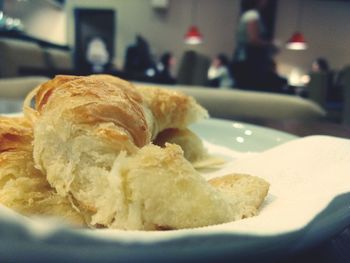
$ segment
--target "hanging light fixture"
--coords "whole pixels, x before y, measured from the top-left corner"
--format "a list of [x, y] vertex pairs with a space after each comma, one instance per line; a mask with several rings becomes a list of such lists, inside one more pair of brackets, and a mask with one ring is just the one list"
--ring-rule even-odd
[[[296, 31], [291, 37], [288, 41], [286, 45], [286, 48], [292, 50], [304, 50], [308, 48], [308, 46], [303, 34], [302, 35], [301, 31]], [[302, 8], [301, 3], [302, 3], [301, 0], [297, 0], [299, 1], [299, 7], [297, 21], [297, 29], [300, 29], [301, 19]]]
[[188, 44], [192, 45], [201, 44], [203, 42], [203, 38], [202, 35], [199, 30], [197, 26], [193, 25], [191, 25], [185, 36], [185, 43]]
[[203, 37], [198, 28], [195, 24], [195, 18], [197, 6], [197, 1], [192, 1], [191, 16], [191, 25], [185, 35], [184, 40], [186, 44], [195, 45], [201, 44], [203, 41]]
[[287, 49], [294, 50], [304, 50], [308, 47], [304, 37], [302, 33], [300, 32], [295, 32], [289, 40], [286, 45]]

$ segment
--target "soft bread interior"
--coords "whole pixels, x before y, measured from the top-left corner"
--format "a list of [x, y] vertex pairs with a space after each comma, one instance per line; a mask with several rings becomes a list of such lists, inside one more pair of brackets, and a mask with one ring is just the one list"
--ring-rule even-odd
[[212, 179], [207, 182], [211, 185], [217, 189], [223, 194], [225, 195], [226, 199], [230, 201], [233, 209], [239, 211], [239, 218], [245, 218], [257, 215], [259, 208], [267, 195], [269, 188], [269, 183], [263, 179], [255, 176], [251, 176], [246, 174], [232, 174]]
[[119, 202], [115, 220], [111, 227], [126, 229], [141, 229], [145, 230], [166, 229], [177, 229], [199, 227], [222, 223], [230, 221], [235, 218], [235, 212], [223, 195], [208, 183], [192, 166], [183, 156], [183, 153], [180, 147], [174, 144], [166, 144], [164, 149], [151, 144], [142, 148], [137, 154], [127, 157], [120, 156], [116, 161], [114, 172], [118, 173], [118, 198]]

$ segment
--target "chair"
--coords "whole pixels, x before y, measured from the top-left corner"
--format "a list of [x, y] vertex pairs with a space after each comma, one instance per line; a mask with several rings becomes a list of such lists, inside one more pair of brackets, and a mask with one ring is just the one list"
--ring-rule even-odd
[[[195, 98], [201, 105], [207, 109], [211, 117], [227, 119], [243, 120], [256, 119], [283, 120], [293, 120], [308, 121], [326, 119], [326, 113], [324, 109], [316, 103], [310, 100], [295, 96], [264, 92], [246, 91], [231, 89], [232, 90], [214, 89], [197, 86], [188, 86], [178, 85], [174, 86], [160, 85], [155, 85], [159, 87], [180, 91]], [[137, 86], [156, 86], [151, 84], [137, 83], [133, 83]]]
[[342, 70], [341, 77], [341, 83], [343, 87], [343, 105], [342, 122], [345, 124], [350, 124], [350, 65], [348, 66], [347, 66]]
[[178, 84], [183, 85], [194, 85], [207, 86], [207, 73], [210, 66], [210, 59], [203, 55], [199, 54], [194, 51], [186, 51], [182, 57], [178, 72], [177, 79]]
[[43, 51], [46, 57], [46, 63], [50, 70], [55, 74], [52, 75], [59, 73], [72, 73], [74, 68], [74, 65], [71, 52], [68, 50], [64, 50], [56, 48], [43, 48]]
[[343, 104], [343, 95], [342, 88], [343, 84], [339, 83], [339, 78], [342, 78], [341, 74], [336, 74], [337, 73], [332, 71], [328, 72], [310, 73], [310, 81], [307, 88], [309, 95], [309, 99], [313, 100], [324, 108], [327, 112], [327, 116], [328, 120], [335, 122], [341, 122], [342, 118]]
[[14, 39], [2, 38], [0, 40], [0, 77], [6, 77], [6, 78], [19, 76], [20, 75], [33, 75], [30, 73], [44, 71], [42, 70], [46, 69], [45, 57], [40, 46], [33, 42], [26, 41]]
[[176, 89], [196, 98], [198, 102], [206, 108], [212, 117], [228, 119], [238, 119], [242, 118], [247, 119], [255, 119], [286, 120], [318, 120], [326, 117], [326, 113], [324, 109], [315, 103], [309, 100], [294, 96], [277, 94], [265, 92], [260, 92], [236, 90], [221, 90], [205, 88], [193, 88], [183, 87]]
[[327, 72], [318, 72], [316, 73], [311, 73], [310, 76], [310, 81], [307, 86], [308, 94], [309, 92], [309, 98], [317, 103], [322, 106], [325, 107], [327, 102], [327, 94], [329, 87], [331, 83], [332, 74]]

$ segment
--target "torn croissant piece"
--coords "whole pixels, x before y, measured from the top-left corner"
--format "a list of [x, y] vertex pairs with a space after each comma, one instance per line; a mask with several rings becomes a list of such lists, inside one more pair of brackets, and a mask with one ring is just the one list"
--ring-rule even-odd
[[182, 149], [184, 153], [184, 157], [191, 162], [195, 169], [215, 167], [224, 163], [223, 159], [209, 155], [206, 149], [203, 144], [202, 140], [194, 133], [188, 129], [166, 129], [158, 134], [156, 138], [153, 143], [162, 147], [164, 147], [166, 143], [173, 143], [179, 145]]
[[24, 215], [28, 215], [49, 216], [61, 218], [66, 222], [78, 225], [84, 225], [83, 217], [72, 207], [68, 199], [59, 196], [53, 188], [48, 183], [44, 175], [34, 167], [34, 163], [32, 155], [32, 128], [30, 123], [24, 118], [12, 118], [0, 117], [0, 203]]
[[179, 146], [174, 144], [166, 144], [165, 149], [151, 144], [144, 147], [136, 154], [128, 157], [124, 156], [120, 156], [116, 161], [113, 173], [119, 176], [117, 178], [118, 201], [115, 220], [111, 225], [110, 228], [133, 229], [150, 230], [191, 228], [223, 223], [231, 221], [237, 218], [236, 211], [232, 209], [231, 205], [220, 192], [210, 185], [193, 167], [183, 156], [183, 152]]
[[[171, 91], [172, 97], [177, 98], [176, 103], [172, 103], [168, 113], [166, 114], [167, 107], [160, 105], [159, 96], [144, 97], [141, 92], [129, 83], [118, 78], [106, 75], [94, 75], [86, 77], [66, 76], [57, 76], [53, 79], [41, 85], [36, 91], [36, 100], [35, 113], [27, 108], [26, 112], [34, 123], [34, 159], [37, 167], [46, 174], [49, 182], [61, 196], [71, 196], [76, 206], [91, 219], [89, 223], [93, 226], [97, 225], [108, 226], [114, 221], [117, 200], [114, 182], [116, 176], [110, 173], [113, 165], [120, 152], [124, 151], [128, 154], [135, 154], [139, 149], [150, 143], [160, 129], [174, 125], [185, 126], [189, 123], [202, 117], [206, 111], [199, 106], [191, 107], [196, 104], [193, 99], [189, 99], [184, 95], [177, 95]], [[161, 98], [165, 98], [168, 92], [158, 92], [154, 94], [163, 94]], [[176, 111], [176, 107], [182, 109], [180, 113]], [[30, 96], [26, 101], [30, 101]]]
[[239, 218], [245, 218], [257, 215], [259, 208], [263, 202], [268, 192], [269, 188], [269, 183], [263, 179], [258, 177], [244, 174], [232, 174], [212, 179], [207, 182], [220, 191], [225, 195], [226, 199], [230, 200], [233, 209], [239, 211]]
[[117, 195], [117, 207], [115, 219], [109, 227], [121, 229], [155, 230], [164, 229], [179, 229], [200, 227], [228, 222], [252, 216], [256, 214], [267, 193], [269, 185], [262, 179], [247, 175], [230, 175], [211, 180], [209, 183], [203, 178], [183, 156], [183, 152], [178, 145], [166, 143], [164, 148], [150, 144], [144, 147], [136, 154], [130, 156], [120, 155], [116, 161], [112, 173], [116, 175]]

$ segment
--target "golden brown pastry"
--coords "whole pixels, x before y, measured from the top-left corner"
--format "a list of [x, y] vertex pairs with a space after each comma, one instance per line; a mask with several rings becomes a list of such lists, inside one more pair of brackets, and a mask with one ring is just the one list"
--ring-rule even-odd
[[208, 112], [195, 101], [193, 97], [188, 96], [180, 92], [162, 88], [138, 85], [136, 88], [141, 94], [147, 106], [151, 111], [155, 119], [152, 138], [156, 138], [157, 134], [166, 129], [172, 128], [181, 129], [186, 129], [191, 124], [208, 117]]
[[24, 118], [14, 118], [0, 117], [0, 203], [24, 215], [31, 215], [50, 216], [62, 218], [67, 222], [83, 226], [84, 222], [82, 216], [73, 208], [67, 198], [63, 198], [57, 194], [55, 190], [49, 185], [45, 177], [39, 170], [35, 169], [32, 154], [32, 128], [30, 123]]
[[[70, 200], [90, 226], [146, 230], [191, 228], [227, 222], [253, 215], [250, 211], [258, 208], [267, 193], [265, 184], [255, 183], [254, 178], [252, 186], [259, 188], [259, 195], [252, 194], [252, 198], [260, 202], [252, 202], [246, 194], [252, 191], [250, 180], [234, 180], [230, 177], [208, 183], [201, 176], [184, 157], [181, 148], [174, 144], [165, 144], [163, 148], [151, 144], [152, 139], [156, 138], [160, 131], [175, 128], [185, 131], [190, 123], [206, 116], [206, 112], [194, 100], [182, 94], [150, 88], [136, 88], [127, 82], [111, 76], [103, 75], [95, 75], [87, 77], [67, 76], [58, 76], [35, 89], [36, 99], [35, 109], [29, 109], [28, 104], [32, 94], [27, 97], [26, 116], [32, 121], [34, 130], [33, 151], [35, 165], [40, 170], [39, 174], [45, 174], [48, 182], [55, 189], [62, 200]], [[192, 158], [191, 150], [204, 152], [203, 146], [198, 138], [189, 131], [174, 137], [176, 142], [189, 147], [186, 154]], [[240, 191], [235, 187], [236, 181], [244, 187]], [[14, 187], [21, 188], [20, 183]]]
[[[60, 75], [41, 85], [36, 94], [36, 110], [41, 114], [56, 113], [65, 117], [73, 119], [75, 123], [85, 125], [99, 125], [102, 123], [110, 123], [119, 129], [107, 128], [102, 129], [105, 136], [110, 140], [114, 140], [119, 143], [121, 140], [128, 141], [134, 145], [141, 147], [150, 141], [151, 133], [149, 126], [152, 122], [151, 116], [146, 110], [142, 103], [142, 97], [129, 82], [120, 79], [105, 75], [98, 75], [86, 77], [70, 76], [64, 76]], [[119, 146], [124, 146], [124, 142]]]
[[[160, 127], [169, 127], [169, 123], [162, 124], [161, 120], [156, 119], [154, 113], [158, 112], [154, 106], [154, 111], [150, 110], [139, 91], [129, 83], [120, 79], [105, 75], [95, 75], [86, 77], [66, 76], [58, 76], [40, 86], [36, 92], [36, 106], [34, 112], [27, 108], [26, 112], [34, 122], [34, 159], [37, 167], [46, 174], [49, 182], [61, 196], [71, 196], [76, 206], [83, 212], [89, 211], [87, 217], [91, 217], [90, 225], [101, 225], [108, 226], [114, 221], [117, 200], [114, 182], [117, 175], [111, 173], [114, 161], [121, 151], [134, 155], [140, 148], [150, 143], [151, 139]], [[196, 111], [202, 107], [190, 107], [195, 101], [180, 99], [178, 105], [186, 110], [180, 113], [193, 117], [168, 117], [171, 119], [183, 123], [196, 120]], [[179, 115], [174, 111], [167, 115]], [[186, 100], [190, 104], [182, 105]]]

